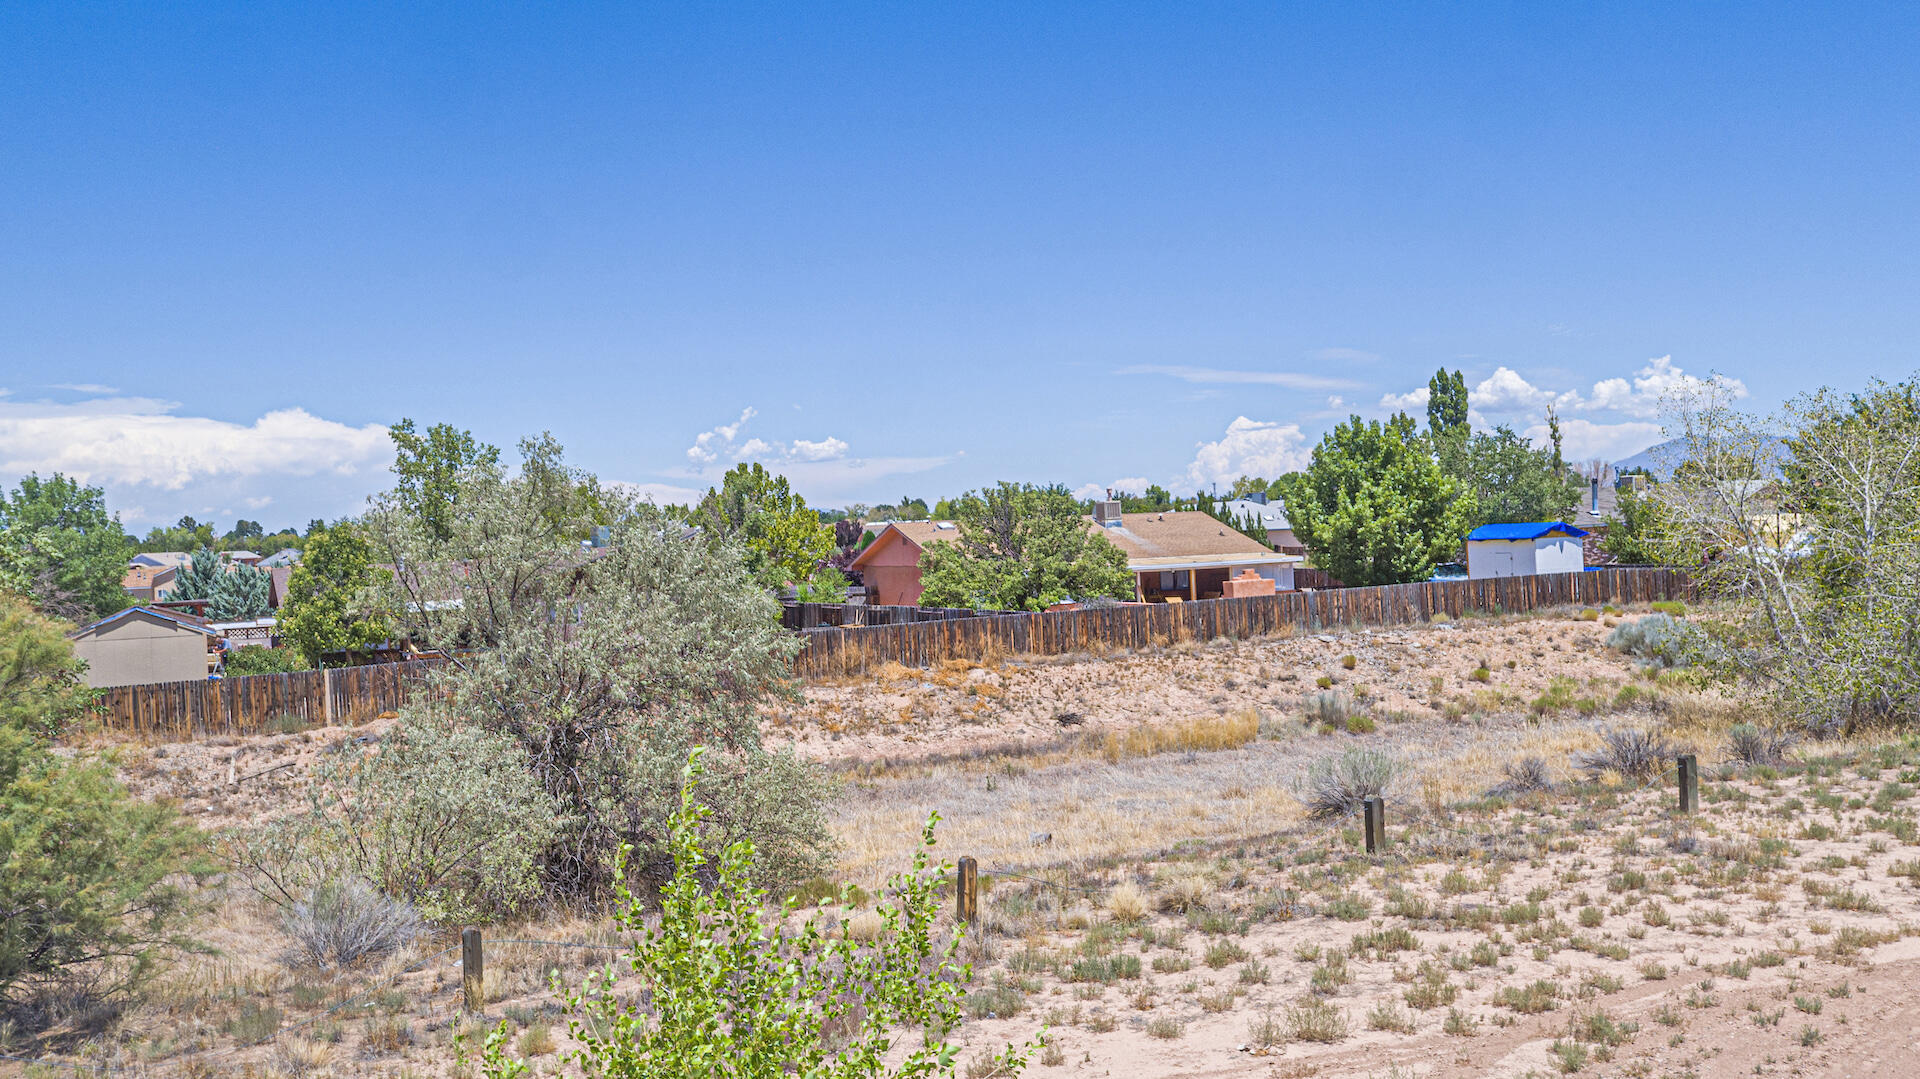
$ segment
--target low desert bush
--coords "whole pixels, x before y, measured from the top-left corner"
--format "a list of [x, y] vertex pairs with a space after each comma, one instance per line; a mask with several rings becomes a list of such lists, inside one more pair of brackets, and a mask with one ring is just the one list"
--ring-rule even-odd
[[1547, 763], [1540, 756], [1528, 755], [1517, 760], [1507, 762], [1504, 767], [1504, 780], [1489, 790], [1489, 794], [1495, 796], [1509, 796], [1552, 790], [1553, 784]]
[[307, 897], [287, 908], [282, 917], [284, 929], [294, 941], [293, 959], [296, 963], [323, 968], [351, 968], [366, 961], [382, 959], [409, 946], [425, 929], [420, 915], [405, 901], [384, 896], [362, 880], [350, 879], [316, 885]]
[[1782, 762], [1795, 741], [1794, 736], [1788, 733], [1762, 728], [1750, 723], [1734, 724], [1728, 733], [1730, 758], [1747, 765], [1773, 765]]
[[1638, 659], [1642, 666], [1663, 669], [1687, 665], [1688, 630], [1685, 624], [1669, 613], [1657, 612], [1632, 621], [1620, 623], [1606, 638], [1606, 645]]
[[1661, 774], [1674, 754], [1674, 748], [1662, 738], [1650, 733], [1630, 728], [1612, 728], [1601, 733], [1601, 745], [1597, 750], [1576, 752], [1572, 756], [1573, 766], [1595, 779], [1610, 770], [1630, 780], [1645, 780]]
[[1383, 796], [1405, 767], [1399, 759], [1386, 751], [1370, 747], [1354, 746], [1338, 754], [1322, 757], [1310, 765], [1299, 787], [1299, 796], [1311, 816], [1324, 819], [1350, 815], [1358, 811], [1365, 798]]
[[1349, 1032], [1348, 1020], [1343, 1012], [1328, 1002], [1315, 998], [1309, 998], [1287, 1010], [1287, 1024], [1292, 1040], [1325, 1043], [1337, 1042], [1345, 1039]]
[[1304, 718], [1309, 723], [1326, 730], [1338, 730], [1345, 729], [1350, 718], [1355, 715], [1356, 709], [1352, 699], [1347, 693], [1337, 690], [1326, 690], [1307, 697], [1302, 706]]

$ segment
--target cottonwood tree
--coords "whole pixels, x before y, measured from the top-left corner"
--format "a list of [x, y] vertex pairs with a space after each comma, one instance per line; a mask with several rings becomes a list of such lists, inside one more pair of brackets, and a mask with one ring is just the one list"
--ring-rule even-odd
[[1758, 417], [1733, 409], [1726, 387], [1713, 382], [1669, 403], [1681, 463], [1670, 481], [1654, 488], [1664, 543], [1693, 569], [1705, 591], [1731, 600], [1723, 612], [1702, 618], [1715, 644], [1710, 660], [1771, 689], [1789, 712], [1822, 734], [1888, 721], [1912, 722], [1920, 705], [1920, 408], [1916, 381], [1896, 385], [1874, 382], [1861, 394], [1823, 390], [1793, 400], [1775, 417]]
[[411, 418], [404, 418], [388, 430], [397, 452], [392, 469], [396, 476], [394, 500], [419, 520], [423, 534], [440, 543], [451, 537], [451, 517], [459, 498], [464, 475], [475, 468], [496, 466], [500, 457], [498, 448], [476, 440], [470, 432], [445, 423], [436, 424], [419, 434]]
[[690, 517], [716, 542], [737, 542], [743, 549], [746, 565], [765, 588], [809, 582], [819, 564], [836, 553], [834, 530], [792, 490], [786, 477], [772, 473], [757, 463], [742, 463], [724, 475], [720, 487], [710, 489]]
[[1135, 585], [1123, 551], [1089, 528], [1079, 503], [1065, 488], [1002, 483], [962, 497], [956, 505], [957, 528], [954, 541], [929, 545], [920, 556], [923, 606], [979, 607], [1009, 610], [1038, 610], [1067, 599], [1132, 598]]
[[1329, 431], [1316, 448], [1306, 470], [1282, 478], [1282, 497], [1294, 532], [1311, 551], [1315, 565], [1350, 585], [1390, 584], [1428, 579], [1435, 565], [1459, 550], [1468, 523], [1476, 512], [1473, 497], [1442, 471], [1409, 416], [1399, 414], [1384, 423], [1354, 417]]
[[102, 488], [84, 485], [57, 472], [44, 481], [35, 473], [23, 478], [9, 496], [0, 498], [0, 585], [29, 596], [39, 609], [70, 621], [81, 622], [123, 610], [128, 601], [120, 586], [133, 546], [116, 516], [107, 513]]
[[[402, 632], [423, 647], [445, 649], [451, 659], [432, 684], [467, 721], [510, 737], [563, 823], [537, 856], [541, 880], [554, 896], [595, 897], [607, 893], [620, 844], [635, 845], [648, 872], [665, 856], [666, 816], [677, 799], [681, 766], [694, 745], [707, 746], [714, 781], [702, 788], [702, 800], [725, 835], [753, 839], [762, 881], [805, 878], [823, 867], [831, 845], [820, 813], [821, 777], [791, 752], [770, 753], [759, 741], [759, 707], [791, 693], [785, 680], [799, 641], [779, 627], [777, 603], [748, 570], [738, 542], [714, 542], [619, 491], [598, 491], [588, 475], [566, 466], [561, 446], [546, 436], [523, 441], [518, 472], [478, 465], [465, 478], [445, 542], [436, 543], [393, 493], [377, 499], [364, 522], [383, 559], [397, 567], [383, 592]], [[597, 520], [610, 520], [608, 546], [584, 549], [579, 539]]]
[[372, 564], [372, 548], [356, 526], [344, 523], [309, 534], [301, 562], [293, 568], [277, 627], [279, 634], [297, 650], [309, 666], [317, 666], [328, 653], [363, 651], [390, 639], [390, 622], [376, 589], [390, 574]]
[[1580, 497], [1580, 486], [1573, 473], [1558, 463], [1556, 451], [1532, 445], [1531, 441], [1504, 425], [1487, 432], [1436, 439], [1436, 453], [1442, 465], [1463, 492], [1472, 497], [1477, 511], [1468, 520], [1468, 528], [1484, 523], [1558, 521], [1570, 521]]

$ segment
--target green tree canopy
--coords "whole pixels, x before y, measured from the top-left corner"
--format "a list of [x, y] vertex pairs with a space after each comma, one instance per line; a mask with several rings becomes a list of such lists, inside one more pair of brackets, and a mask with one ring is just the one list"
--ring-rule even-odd
[[1476, 509], [1468, 521], [1468, 529], [1485, 523], [1570, 521], [1580, 499], [1581, 485], [1577, 477], [1556, 462], [1556, 452], [1535, 446], [1509, 427], [1500, 425], [1491, 432], [1478, 432], [1466, 437], [1454, 436], [1440, 440], [1435, 449], [1444, 470], [1454, 479], [1461, 491], [1473, 499]]
[[1077, 501], [1063, 488], [1004, 483], [960, 498], [957, 508], [958, 534], [953, 542], [929, 545], [921, 555], [922, 604], [929, 606], [980, 607], [1011, 610], [1037, 610], [1069, 598], [1083, 600], [1102, 596], [1132, 598], [1135, 585], [1123, 551], [1089, 528]]
[[0, 585], [27, 595], [39, 609], [71, 621], [82, 622], [121, 610], [128, 604], [121, 585], [133, 547], [117, 517], [106, 512], [103, 491], [56, 473], [48, 480], [31, 473], [7, 498], [0, 499]]
[[316, 666], [327, 653], [364, 650], [384, 641], [391, 635], [387, 619], [371, 591], [388, 573], [373, 566], [370, 543], [351, 525], [342, 524], [310, 536], [301, 561], [292, 571], [277, 627], [282, 638], [298, 651], [309, 666]]
[[477, 441], [470, 432], [445, 423], [432, 425], [424, 434], [418, 433], [411, 418], [404, 418], [388, 430], [397, 452], [392, 471], [397, 475], [395, 493], [402, 507], [420, 519], [427, 535], [442, 543], [451, 536], [453, 525], [451, 519], [465, 474], [476, 468], [498, 465], [499, 448]]
[[1660, 503], [1653, 494], [1642, 495], [1629, 490], [1622, 490], [1618, 493], [1615, 512], [1606, 521], [1607, 528], [1601, 539], [1601, 549], [1622, 563], [1641, 565], [1658, 565], [1667, 561], [1662, 541]]
[[1282, 496], [1294, 531], [1312, 551], [1315, 565], [1352, 586], [1421, 581], [1457, 550], [1474, 511], [1473, 499], [1442, 471], [1416, 433], [1413, 419], [1401, 414], [1384, 423], [1354, 417], [1330, 431], [1316, 448], [1307, 470], [1285, 478]]
[[746, 564], [764, 587], [773, 588], [810, 581], [820, 563], [836, 554], [833, 529], [809, 508], [802, 497], [792, 492], [786, 477], [771, 473], [758, 463], [743, 463], [726, 473], [719, 488], [711, 488], [694, 512], [694, 520], [705, 528], [714, 540], [735, 540], [743, 546]]
[[1466, 431], [1468, 426], [1469, 394], [1462, 374], [1458, 369], [1450, 373], [1443, 367], [1429, 380], [1427, 410], [1429, 434], [1437, 439]]
[[168, 951], [189, 945], [182, 934], [190, 912], [191, 893], [179, 875], [205, 873], [197, 836], [168, 805], [135, 800], [116, 780], [108, 762], [67, 758], [53, 751], [52, 736], [82, 713], [89, 698], [77, 681], [85, 665], [73, 657], [62, 626], [32, 611], [20, 599], [0, 595], [0, 913], [0, 1010], [9, 1011], [43, 987], [84, 969], [90, 990], [110, 997], [123, 995], [151, 977]]

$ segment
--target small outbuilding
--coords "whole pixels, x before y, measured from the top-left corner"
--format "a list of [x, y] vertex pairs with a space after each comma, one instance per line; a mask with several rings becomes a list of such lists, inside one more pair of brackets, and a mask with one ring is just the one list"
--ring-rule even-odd
[[1466, 538], [1468, 578], [1477, 579], [1575, 572], [1583, 571], [1585, 563], [1582, 541], [1587, 534], [1584, 530], [1558, 521], [1546, 522], [1487, 524], [1475, 529]]
[[218, 635], [199, 620], [178, 613], [149, 607], [134, 607], [91, 623], [70, 635], [75, 655], [87, 662], [86, 683], [95, 688], [137, 684], [207, 679], [210, 670], [209, 653], [217, 647]]

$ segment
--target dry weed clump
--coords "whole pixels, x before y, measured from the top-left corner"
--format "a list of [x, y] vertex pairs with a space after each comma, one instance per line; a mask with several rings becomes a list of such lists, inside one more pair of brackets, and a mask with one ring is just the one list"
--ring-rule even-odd
[[1237, 748], [1257, 739], [1260, 731], [1260, 715], [1256, 708], [1245, 708], [1224, 715], [1196, 717], [1169, 725], [1146, 725], [1133, 727], [1123, 732], [1109, 732], [1103, 744], [1103, 755], [1110, 764], [1128, 758], [1145, 757], [1173, 751], [1212, 751]]
[[1105, 907], [1115, 923], [1132, 926], [1143, 920], [1149, 909], [1148, 898], [1136, 885], [1129, 882], [1121, 885], [1108, 894]]

